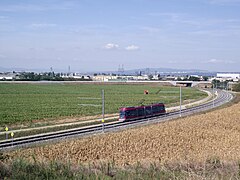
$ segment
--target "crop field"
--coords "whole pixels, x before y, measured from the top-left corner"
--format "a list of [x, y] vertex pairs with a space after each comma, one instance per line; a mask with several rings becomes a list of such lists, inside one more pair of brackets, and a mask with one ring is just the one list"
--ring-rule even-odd
[[[168, 106], [179, 101], [179, 88], [173, 87], [167, 87], [152, 85], [126, 85], [82, 84], [25, 84], [6, 84], [0, 83], [0, 125], [28, 122], [35, 120], [49, 119], [53, 119], [68, 117], [79, 117], [91, 115], [97, 115], [101, 114], [101, 106], [102, 102], [101, 97], [101, 90], [104, 89], [105, 93], [105, 114], [117, 113], [120, 107], [127, 106], [137, 106], [143, 104], [148, 104], [162, 102]], [[183, 88], [182, 94], [184, 100], [192, 100], [200, 99], [206, 96], [206, 94], [196, 89], [188, 88]], [[149, 95], [144, 95], [144, 89], [149, 91]]]
[[42, 147], [35, 147], [35, 148], [16, 151], [8, 154], [13, 158], [20, 157], [30, 159], [34, 156], [37, 160], [45, 162], [53, 160], [69, 162], [73, 164], [95, 162], [99, 161], [110, 162], [114, 161], [116, 164], [121, 165], [151, 162], [169, 163], [188, 162], [197, 164], [212, 159], [223, 162], [239, 162], [240, 158], [240, 108], [240, 103], [228, 107], [199, 115], [188, 117], [168, 122], [161, 123], [133, 129], [125, 130], [121, 132], [104, 134], [100, 134], [96, 136], [68, 141], [53, 145], [46, 145]]

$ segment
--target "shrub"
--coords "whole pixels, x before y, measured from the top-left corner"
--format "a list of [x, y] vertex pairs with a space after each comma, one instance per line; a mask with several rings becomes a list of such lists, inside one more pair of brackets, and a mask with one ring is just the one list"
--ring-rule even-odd
[[240, 92], [240, 83], [237, 84], [233, 86], [233, 90], [237, 92]]

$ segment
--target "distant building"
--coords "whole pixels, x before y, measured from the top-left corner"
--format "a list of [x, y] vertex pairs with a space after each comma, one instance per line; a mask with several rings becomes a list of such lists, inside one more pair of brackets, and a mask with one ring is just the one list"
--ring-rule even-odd
[[111, 81], [134, 81], [145, 80], [149, 80], [148, 76], [146, 75], [138, 76], [134, 76], [118, 75], [97, 75], [92, 77], [93, 79], [93, 81], [104, 81], [102, 82]]
[[15, 79], [17, 74], [15, 73], [9, 72], [5, 72], [7, 73], [0, 73], [0, 80], [9, 80], [7, 81], [11, 80], [14, 80]]
[[68, 73], [66, 74], [67, 73], [63, 74], [59, 77], [65, 78], [80, 79], [91, 80], [91, 77], [88, 75], [82, 75], [79, 73]]
[[240, 80], [240, 73], [217, 73], [217, 80], [224, 81], [228, 80], [232, 80], [236, 82]]

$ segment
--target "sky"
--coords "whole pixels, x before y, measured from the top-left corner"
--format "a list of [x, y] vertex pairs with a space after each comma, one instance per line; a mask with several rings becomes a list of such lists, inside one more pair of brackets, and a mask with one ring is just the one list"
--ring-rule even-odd
[[69, 65], [71, 70], [80, 72], [116, 70], [123, 65], [125, 69], [156, 68], [199, 69], [213, 71], [240, 72], [240, 0], [118, 0], [39, 0], [0, 0], [0, 67], [11, 68], [41, 69], [50, 70], [51, 66], [55, 70], [68, 70]]

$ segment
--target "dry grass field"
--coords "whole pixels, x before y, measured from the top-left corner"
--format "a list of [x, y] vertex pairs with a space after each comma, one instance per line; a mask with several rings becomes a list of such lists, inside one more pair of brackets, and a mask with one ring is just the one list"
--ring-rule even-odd
[[207, 159], [216, 158], [221, 160], [221, 162], [236, 162], [240, 160], [240, 102], [229, 107], [202, 114], [162, 123], [123, 131], [115, 133], [103, 134], [86, 138], [77, 139], [61, 143], [28, 149], [24, 149], [9, 153], [10, 157], [14, 158], [19, 157], [30, 159], [34, 156], [37, 160], [44, 161], [55, 160], [66, 161], [74, 164], [81, 163], [86, 163], [100, 161], [113, 161], [118, 165], [134, 164], [137, 162], [146, 163], [150, 162], [173, 163], [179, 162], [184, 163], [194, 162], [198, 163], [206, 162]]

